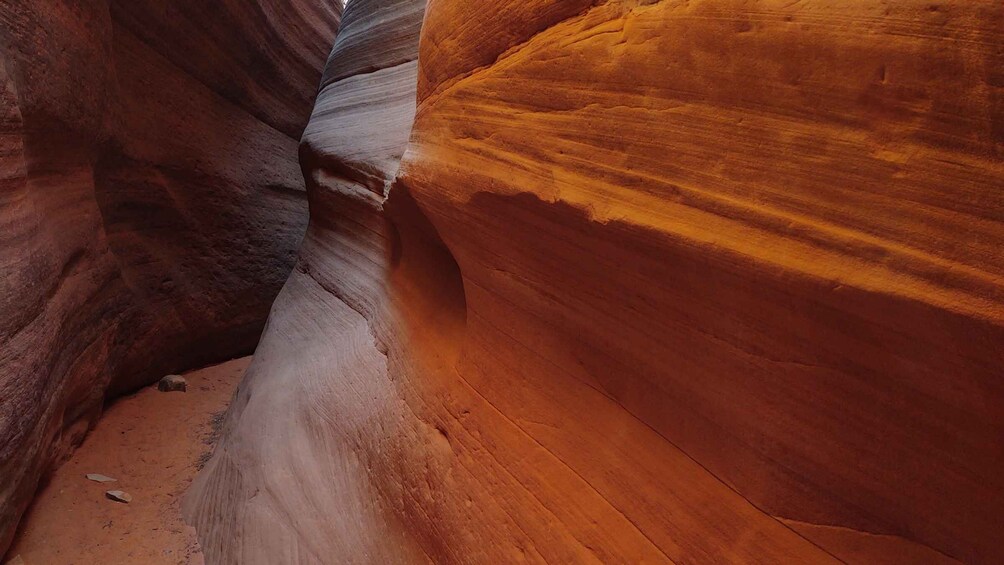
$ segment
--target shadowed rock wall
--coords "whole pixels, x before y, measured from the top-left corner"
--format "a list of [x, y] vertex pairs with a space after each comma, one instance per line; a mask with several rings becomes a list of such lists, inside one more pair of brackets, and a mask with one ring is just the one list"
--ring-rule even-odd
[[[436, 440], [441, 449], [446, 443], [430, 425], [409, 431], [415, 422], [400, 412], [408, 408], [398, 395], [387, 360], [399, 330], [387, 280], [392, 271], [407, 263], [431, 284], [446, 277], [442, 292], [463, 295], [455, 265], [411, 201], [401, 207], [415, 222], [404, 227], [388, 220], [390, 186], [407, 143], [415, 111], [418, 43], [425, 1], [352, 0], [347, 6], [312, 115], [300, 146], [312, 215], [297, 264], [274, 305], [266, 331], [232, 405], [226, 427], [227, 445], [217, 451], [186, 497], [185, 512], [197, 528], [208, 562], [249, 564], [354, 562], [408, 563], [430, 559], [403, 512], [404, 507], [420, 508], [422, 492], [396, 480], [415, 462], [401, 459], [393, 463], [371, 452], [377, 448], [393, 459], [411, 441], [417, 446]], [[463, 308], [437, 312], [438, 318], [463, 317]], [[424, 296], [417, 292], [407, 306], [424, 310]], [[374, 324], [382, 320], [387, 335], [377, 338]], [[416, 284], [411, 276], [401, 276], [403, 284]], [[395, 489], [388, 498], [384, 487]]]
[[99, 414], [105, 396], [130, 390], [168, 373], [252, 351], [272, 301], [287, 276], [306, 223], [306, 204], [295, 149], [341, 10], [332, 2], [299, 1], [267, 2], [183, 0], [179, 2], [117, 1], [3, 0], [0, 7], [0, 321], [0, 554], [42, 476], [65, 457]]
[[418, 45], [419, 1], [357, 0], [349, 5], [301, 151], [312, 216], [296, 268], [277, 300], [257, 356], [229, 414], [224, 441], [186, 501], [209, 557], [219, 563], [799, 562], [997, 562], [1004, 507], [1004, 391], [1001, 368], [1004, 339], [1004, 169], [1002, 8], [998, 2], [675, 1], [537, 2], [429, 0]]

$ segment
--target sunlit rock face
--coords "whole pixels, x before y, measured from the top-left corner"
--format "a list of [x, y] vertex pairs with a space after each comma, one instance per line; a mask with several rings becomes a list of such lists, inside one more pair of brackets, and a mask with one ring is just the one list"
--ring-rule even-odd
[[1001, 9], [997, 2], [668, 1], [542, 2], [430, 0], [421, 19], [422, 2], [356, 1], [350, 4], [300, 150], [311, 202], [311, 224], [293, 273], [275, 304], [265, 336], [229, 416], [224, 442], [186, 502], [212, 563], [434, 563], [997, 562], [1004, 509], [1004, 405], [1001, 364], [1004, 339], [1004, 199]]
[[306, 206], [296, 148], [341, 10], [332, 2], [288, 0], [258, 3], [241, 0], [128, 1], [12, 0], [0, 3], [0, 554], [43, 474], [64, 457], [98, 415], [105, 396], [138, 387], [167, 373], [248, 352], [254, 347], [272, 300], [287, 276], [306, 225]]

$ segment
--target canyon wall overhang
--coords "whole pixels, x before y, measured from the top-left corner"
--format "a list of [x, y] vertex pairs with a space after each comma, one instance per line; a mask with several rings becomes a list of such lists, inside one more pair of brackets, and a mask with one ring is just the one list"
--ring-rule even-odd
[[311, 202], [310, 226], [296, 267], [275, 305], [266, 334], [228, 417], [224, 441], [186, 502], [209, 558], [219, 563], [524, 562], [996, 562], [1004, 507], [1004, 394], [1001, 366], [1004, 337], [1004, 117], [1001, 3], [991, 0], [962, 2], [572, 1], [430, 0], [417, 44], [420, 1], [357, 0], [349, 5], [301, 151]]
[[297, 145], [340, 14], [335, 2], [216, 0], [13, 0], [0, 3], [0, 370], [0, 555], [42, 476], [65, 457], [99, 415], [105, 397], [134, 389], [168, 373], [250, 352], [257, 341], [271, 303], [290, 270], [307, 221], [305, 195], [297, 159]]

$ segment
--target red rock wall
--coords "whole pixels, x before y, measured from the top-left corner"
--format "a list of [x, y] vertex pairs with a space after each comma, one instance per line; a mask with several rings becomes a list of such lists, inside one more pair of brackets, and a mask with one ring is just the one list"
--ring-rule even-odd
[[204, 2], [13, 0], [0, 3], [0, 341], [0, 554], [5, 547], [41, 476], [71, 450], [100, 412], [104, 396], [132, 389], [167, 373], [248, 352], [254, 347], [271, 302], [287, 275], [306, 223], [306, 204], [295, 149], [341, 11], [333, 2], [293, 1], [259, 3], [224, 0]]
[[[468, 324], [457, 372], [521, 429], [582, 477], [672, 559], [779, 560], [763, 547], [743, 547], [754, 525], [738, 523], [722, 501], [738, 496], [839, 559], [854, 559], [861, 545], [887, 542], [895, 554], [902, 539], [969, 562], [993, 562], [1001, 556], [996, 534], [1004, 517], [1004, 373], [1002, 203], [1004, 140], [1001, 84], [1003, 7], [994, 2], [858, 3], [700, 2], [611, 2], [550, 27], [473, 74], [450, 80], [422, 99], [402, 177], [457, 259], [467, 292]], [[449, 52], [450, 61], [486, 58], [479, 35], [463, 28], [422, 45], [423, 69], [447, 56], [435, 44], [470, 46]], [[468, 3], [433, 0], [428, 25], [449, 29]], [[482, 32], [491, 37], [499, 15], [477, 2]], [[718, 480], [714, 497], [691, 487], [699, 474]], [[680, 528], [669, 516], [690, 516], [703, 527]], [[690, 474], [670, 453], [694, 459]], [[734, 524], [734, 528], [708, 532], [707, 524]]]
[[999, 2], [676, 1], [540, 2], [429, 0], [416, 70], [412, 71], [415, 2], [357, 0], [349, 6], [302, 149], [312, 216], [297, 266], [276, 302], [265, 336], [228, 419], [224, 442], [186, 502], [211, 560], [221, 563], [760, 562], [997, 562], [1004, 509], [1004, 325], [1002, 32], [1004, 13]]

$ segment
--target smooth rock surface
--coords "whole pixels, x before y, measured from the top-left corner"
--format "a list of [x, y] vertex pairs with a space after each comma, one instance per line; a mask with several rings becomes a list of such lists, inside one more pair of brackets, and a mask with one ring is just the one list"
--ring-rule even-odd
[[[393, 227], [384, 219], [384, 201], [406, 146], [415, 110], [418, 39], [424, 1], [353, 0], [348, 5], [301, 148], [312, 214], [298, 263], [273, 307], [268, 329], [230, 410], [223, 441], [185, 498], [186, 517], [195, 525], [208, 562], [253, 564], [294, 563], [412, 563], [430, 559], [399, 507], [412, 502], [404, 490], [396, 501], [383, 496], [371, 478], [398, 474], [366, 471], [373, 462], [352, 447], [355, 441], [368, 441], [374, 431], [392, 443], [423, 439], [397, 435], [398, 411], [386, 409], [397, 399], [391, 388], [384, 355], [376, 346], [365, 315], [373, 314], [385, 304], [384, 278], [388, 268]], [[367, 402], [345, 392], [349, 373]]]
[[287, 276], [306, 223], [306, 207], [296, 147], [341, 10], [334, 3], [311, 0], [269, 2], [185, 0], [167, 3], [156, 0], [10, 0], [0, 3], [0, 525], [0, 554], [5, 550], [41, 476], [62, 461], [99, 415], [104, 398], [151, 383], [164, 374], [252, 351], [272, 301]]
[[301, 148], [311, 207], [310, 225], [296, 267], [276, 302], [255, 360], [228, 415], [223, 442], [185, 502], [209, 558], [217, 563], [433, 563], [997, 562], [1004, 509], [1004, 393], [1000, 372], [1004, 325], [1004, 110], [1001, 75], [1003, 14], [999, 2], [673, 1], [543, 2], [429, 0], [415, 63], [418, 1], [358, 0], [350, 4]]

